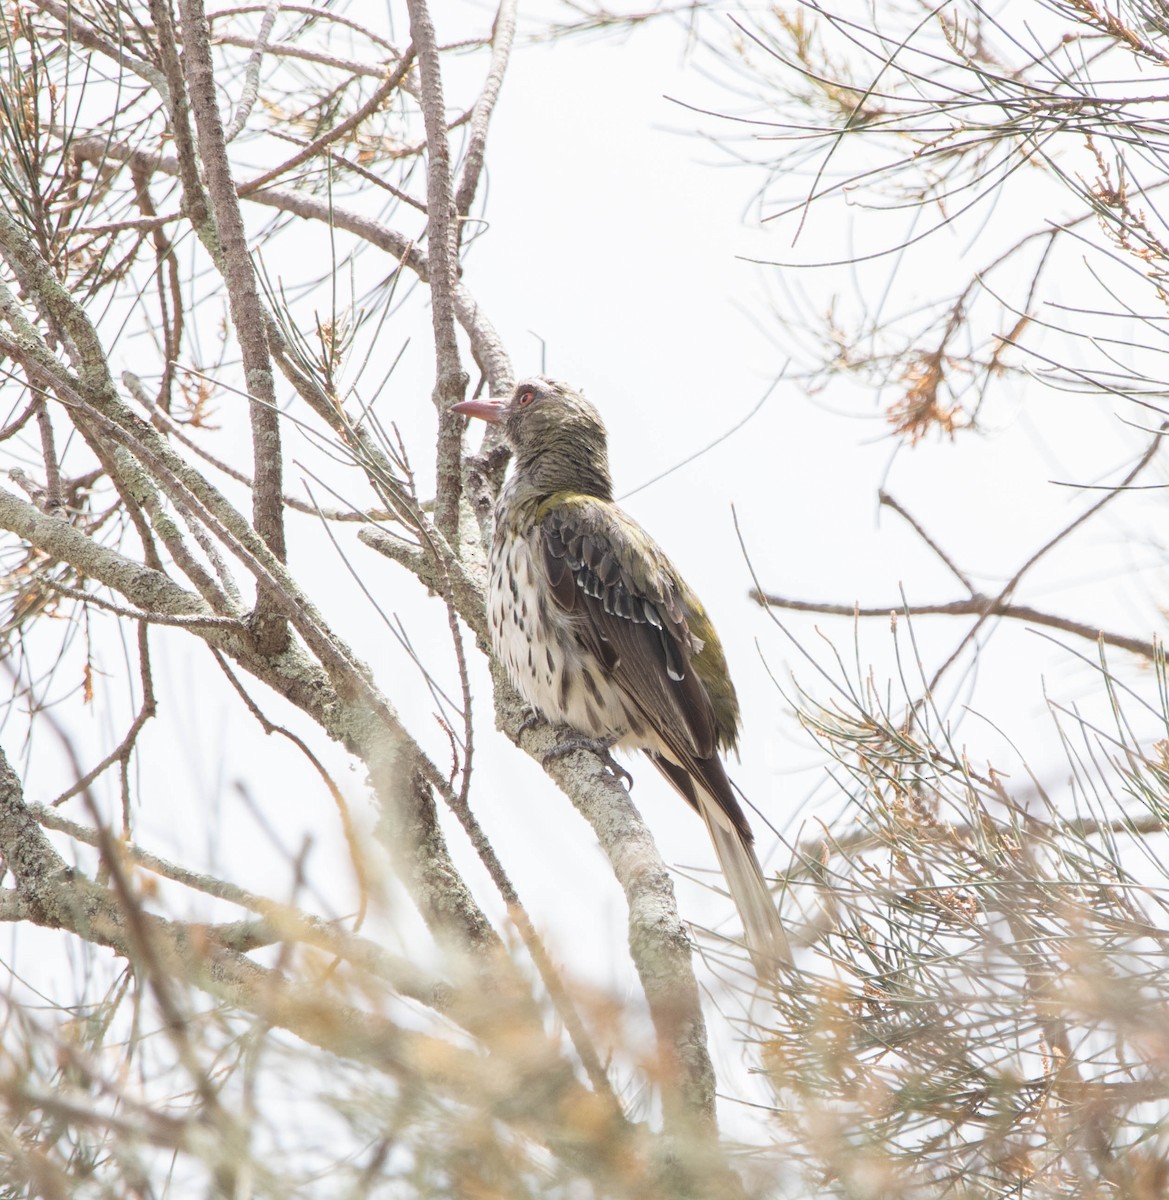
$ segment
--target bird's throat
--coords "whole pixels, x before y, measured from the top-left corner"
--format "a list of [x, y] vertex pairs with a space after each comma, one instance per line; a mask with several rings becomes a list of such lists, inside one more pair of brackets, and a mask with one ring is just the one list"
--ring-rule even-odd
[[590, 447], [553, 445], [517, 460], [515, 475], [521, 492], [545, 496], [565, 492], [589, 496], [606, 501], [613, 500], [612, 483], [606, 455], [603, 450], [598, 454]]

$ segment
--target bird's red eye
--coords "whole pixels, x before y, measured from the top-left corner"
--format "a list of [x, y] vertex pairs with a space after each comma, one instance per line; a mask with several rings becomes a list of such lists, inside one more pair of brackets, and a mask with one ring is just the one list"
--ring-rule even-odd
[[522, 407], [529, 405], [534, 400], [535, 396], [534, 390], [526, 389], [518, 396], [518, 404]]

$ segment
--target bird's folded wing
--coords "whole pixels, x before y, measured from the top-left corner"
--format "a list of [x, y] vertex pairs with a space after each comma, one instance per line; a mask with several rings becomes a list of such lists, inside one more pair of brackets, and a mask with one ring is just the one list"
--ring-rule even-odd
[[573, 617], [574, 631], [604, 665], [612, 682], [637, 701], [654, 731], [668, 744], [702, 758], [715, 750], [715, 718], [709, 698], [691, 668], [691, 637], [669, 562], [638, 526], [613, 506], [589, 497], [556, 505], [544, 514], [540, 526], [544, 568], [552, 594], [560, 607]]
[[[554, 601], [573, 619], [574, 632], [605, 667], [609, 678], [626, 696], [669, 757], [710, 794], [747, 841], [752, 840], [749, 826], [717, 755], [717, 725], [710, 698], [692, 666], [693, 642], [680, 598], [681, 588], [669, 560], [637, 525], [614, 505], [582, 496], [556, 504], [541, 515], [540, 532], [543, 565]], [[682, 795], [700, 809], [691, 789], [678, 788]]]
[[706, 822], [725, 878], [743, 920], [747, 942], [760, 977], [771, 976], [778, 964], [790, 961], [790, 949], [755, 854], [750, 828], [717, 753], [717, 727], [712, 703], [703, 683], [692, 668], [693, 642], [680, 596], [683, 590], [668, 560], [643, 531], [615, 506], [585, 496], [551, 505], [540, 521], [541, 561], [553, 598], [572, 619], [575, 634], [606, 668], [610, 680], [621, 689], [669, 755], [650, 751], [655, 765]]

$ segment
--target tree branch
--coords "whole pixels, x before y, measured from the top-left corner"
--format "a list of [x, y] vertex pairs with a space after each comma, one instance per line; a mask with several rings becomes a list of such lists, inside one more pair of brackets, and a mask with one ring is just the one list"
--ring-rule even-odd
[[[209, 35], [202, 0], [180, 0], [184, 42], [184, 67], [198, 133], [198, 145], [222, 256], [221, 266], [242, 359], [252, 431], [254, 471], [253, 514], [255, 529], [276, 559], [285, 562], [286, 550], [282, 496], [282, 451], [272, 363], [267, 340], [267, 328], [231, 171], [216, 95]], [[277, 654], [288, 637], [286, 623], [275, 615], [273, 600], [260, 589], [257, 594], [256, 628], [262, 647]]]
[[406, 50], [400, 62], [386, 77], [366, 102], [353, 114], [306, 145], [296, 154], [278, 166], [251, 180], [239, 185], [238, 195], [242, 198], [259, 191], [278, 178], [318, 155], [323, 150], [358, 127], [385, 104], [386, 100], [396, 92], [408, 74], [413, 63], [414, 49], [412, 44]]
[[440, 416], [436, 463], [435, 525], [451, 543], [457, 542], [462, 478], [462, 452], [463, 418], [449, 412], [450, 407], [464, 398], [468, 378], [461, 366], [456, 334], [453, 295], [458, 275], [458, 216], [452, 191], [451, 164], [446, 125], [440, 59], [435, 31], [426, 0], [407, 0], [412, 38], [418, 54], [420, 78], [420, 98], [427, 140], [428, 171], [427, 200], [430, 279], [437, 376], [432, 398]]
[[[268, 188], [249, 194], [249, 202], [268, 206], [301, 218], [318, 221], [347, 232], [379, 248], [411, 270], [424, 282], [430, 281], [430, 261], [416, 242], [379, 221], [332, 202], [328, 203], [303, 193]], [[501, 338], [462, 280], [456, 280], [452, 290], [453, 309], [469, 339], [476, 362], [487, 374], [493, 395], [509, 391], [513, 378], [513, 371]], [[176, 158], [97, 138], [79, 138], [71, 146], [71, 152], [77, 158], [105, 168], [111, 160], [126, 163], [139, 170], [175, 176], [179, 175], [179, 164]]]
[[[411, 1081], [437, 1087], [472, 1103], [498, 1091], [499, 1080], [492, 1081], [491, 1061], [458, 1049], [443, 1041], [401, 1029], [390, 1021], [347, 1006], [314, 985], [290, 983], [279, 971], [260, 967], [242, 955], [219, 947], [198, 936], [198, 930], [140, 912], [139, 916], [153, 946], [156, 968], [171, 978], [188, 983], [290, 1031], [313, 1044]], [[108, 892], [69, 867], [53, 848], [24, 803], [20, 781], [0, 751], [0, 850], [16, 881], [16, 890], [36, 924], [65, 930], [133, 959], [136, 949], [125, 915]], [[552, 1080], [539, 1074], [552, 1064], [538, 1063], [532, 1085], [546, 1094]]]
[[280, 0], [268, 0], [262, 18], [260, 27], [245, 70], [245, 79], [238, 104], [229, 125], [224, 131], [224, 143], [230, 143], [242, 132], [258, 97], [259, 76], [263, 58], [280, 5]]
[[987, 597], [979, 593], [967, 599], [938, 604], [910, 605], [899, 603], [894, 605], [866, 607], [796, 600], [752, 589], [747, 595], [762, 606], [855, 618], [887, 618], [893, 615], [917, 616], [932, 615], [972, 615], [984, 620], [990, 617], [1002, 617], [1024, 621], [1061, 630], [1090, 640], [1104, 643], [1152, 659], [1157, 653], [1155, 643], [1104, 630], [1098, 627], [1041, 611], [1030, 606], [1007, 602], [1000, 597]]
[[[531, 1036], [517, 1046], [515, 1019], [524, 1009], [520, 996], [469, 989], [453, 1009], [493, 1052], [483, 1055], [421, 1033], [406, 1030], [389, 1020], [354, 1007], [316, 983], [291, 982], [281, 971], [260, 967], [241, 953], [224, 946], [203, 927], [182, 925], [147, 913], [127, 888], [121, 902], [66, 864], [50, 844], [24, 800], [19, 780], [0, 750], [0, 853], [16, 881], [16, 898], [34, 924], [65, 930], [141, 963], [144, 945], [153, 981], [168, 987], [173, 981], [194, 986], [326, 1050], [395, 1076], [424, 1095], [435, 1091], [533, 1131], [559, 1154], [575, 1155], [582, 1126], [596, 1123], [609, 1134], [589, 1141], [609, 1162], [608, 1169], [619, 1179], [630, 1154], [645, 1155], [636, 1130], [625, 1123], [611, 1100], [582, 1090], [553, 1040], [545, 1036], [538, 1022], [527, 1026]], [[265, 905], [276, 922], [288, 920], [291, 933], [354, 955], [356, 961], [380, 974], [387, 964], [385, 956], [351, 936], [329, 931], [285, 906]], [[103, 847], [106, 855], [123, 853], [105, 832], [70, 828]], [[512, 1003], [500, 1014], [499, 1004], [507, 999]]]
[[[360, 670], [352, 669], [337, 652], [330, 653], [332, 678], [292, 643], [278, 656], [259, 653], [251, 635], [222, 626], [201, 624], [191, 631], [238, 662], [243, 668], [303, 710], [365, 763], [384, 818], [385, 842], [406, 885], [431, 929], [478, 957], [499, 947], [499, 940], [451, 861], [434, 809], [430, 785], [445, 782], [401, 724], [393, 708]], [[66, 520], [45, 514], [16, 496], [0, 488], [0, 528], [9, 530], [53, 557], [70, 563], [86, 576], [104, 583], [146, 611], [181, 616], [213, 616], [205, 601], [180, 587], [167, 577], [94, 542]], [[294, 621], [299, 631], [313, 632], [298, 613]], [[300, 607], [293, 596], [288, 615]], [[278, 579], [268, 576], [275, 590]]]
[[544, 761], [558, 741], [556, 730], [546, 723], [530, 726], [528, 709], [506, 679], [501, 664], [493, 662], [497, 723], [509, 738], [540, 763], [591, 826], [627, 899], [630, 952], [647, 998], [658, 1041], [665, 1128], [685, 1158], [687, 1143], [698, 1161], [710, 1162], [712, 1147], [718, 1136], [715, 1124], [715, 1077], [706, 1042], [706, 1029], [693, 970], [690, 939], [678, 913], [672, 882], [651, 834], [623, 786], [595, 754], [583, 750]]
[[[515, 34], [517, 0], [501, 0], [493, 26], [491, 62], [487, 77], [474, 106], [470, 120], [470, 135], [459, 182], [454, 199], [456, 210], [461, 218], [467, 217], [476, 192], [484, 163], [487, 134], [492, 114], [500, 92]], [[462, 222], [458, 223], [458, 239], [461, 243]]]

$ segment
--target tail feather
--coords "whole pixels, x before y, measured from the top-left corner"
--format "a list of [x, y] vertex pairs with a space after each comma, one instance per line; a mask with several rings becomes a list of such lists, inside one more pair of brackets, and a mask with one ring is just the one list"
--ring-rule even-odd
[[758, 978], [762, 983], [774, 979], [779, 968], [793, 963], [790, 946], [752, 845], [751, 833], [719, 758], [693, 760], [687, 767], [673, 762], [659, 753], [650, 751], [649, 756], [659, 770], [703, 818], [714, 846], [720, 867], [743, 923], [746, 945]]
[[761, 982], [773, 979], [780, 967], [792, 965], [791, 948], [753, 847], [728, 821], [724, 812], [702, 789], [697, 789], [699, 807], [711, 837], [722, 872], [744, 926], [745, 941], [757, 975]]

